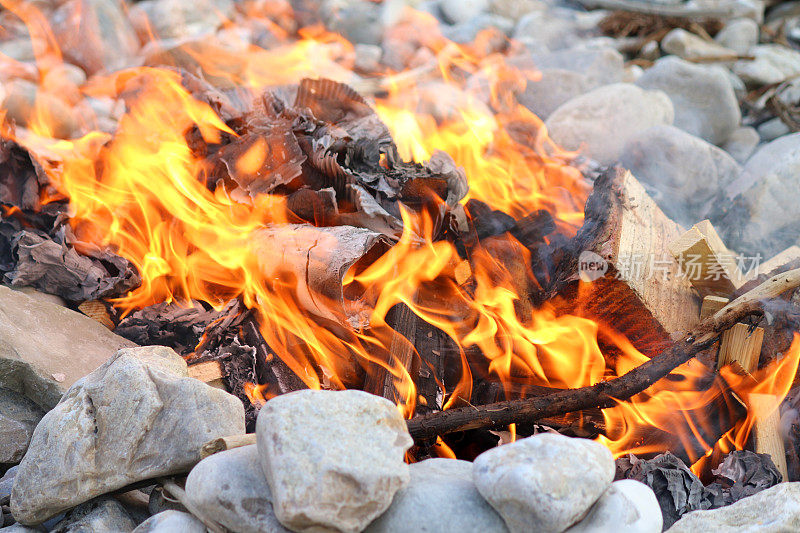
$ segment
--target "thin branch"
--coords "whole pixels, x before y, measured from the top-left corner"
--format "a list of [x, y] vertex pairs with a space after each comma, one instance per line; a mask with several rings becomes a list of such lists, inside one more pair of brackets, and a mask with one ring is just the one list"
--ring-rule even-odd
[[730, 303], [715, 314], [701, 322], [696, 328], [673, 346], [622, 376], [587, 387], [566, 390], [545, 396], [500, 402], [477, 407], [461, 408], [432, 413], [411, 419], [407, 423], [410, 434], [417, 441], [429, 440], [444, 434], [472, 429], [503, 427], [513, 423], [531, 423], [541, 419], [590, 408], [607, 408], [640, 393], [712, 344], [721, 333], [745, 317], [761, 313], [763, 302], [800, 286], [800, 269], [795, 269], [775, 276]]
[[202, 512], [198, 510], [196, 506], [187, 497], [185, 492], [172, 478], [164, 478], [159, 480], [165, 489], [182, 505], [194, 516], [204, 524], [208, 530], [214, 533], [226, 533], [227, 530], [216, 522], [204, 516]]

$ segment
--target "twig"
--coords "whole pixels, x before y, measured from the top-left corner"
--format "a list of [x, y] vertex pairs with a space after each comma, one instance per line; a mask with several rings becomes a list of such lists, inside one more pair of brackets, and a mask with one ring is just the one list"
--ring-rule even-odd
[[256, 443], [256, 434], [242, 434], [240, 435], [235, 435], [214, 439], [204, 444], [201, 449], [200, 455], [203, 459], [211, 455], [236, 448], [251, 445]]
[[730, 8], [719, 9], [687, 7], [682, 4], [676, 5], [667, 5], [646, 3], [635, 0], [577, 0], [580, 4], [589, 9], [596, 8], [625, 11], [655, 15], [684, 18], [701, 19], [709, 18], [724, 19], [745, 16], [748, 9], [733, 4]]
[[196, 506], [187, 497], [185, 492], [172, 478], [162, 478], [159, 481], [170, 494], [193, 515], [205, 525], [207, 529], [213, 533], [226, 533], [226, 529], [214, 521], [204, 516], [202, 512], [198, 510]]
[[760, 313], [763, 301], [776, 297], [789, 290], [800, 287], [800, 268], [773, 277], [730, 303], [710, 317], [704, 320], [691, 332], [673, 346], [622, 376], [590, 386], [567, 390], [545, 396], [494, 403], [473, 408], [461, 408], [432, 413], [411, 419], [407, 423], [410, 434], [417, 441], [432, 439], [440, 435], [471, 429], [504, 427], [512, 423], [531, 423], [544, 418], [590, 408], [607, 408], [640, 393], [712, 344], [722, 332], [747, 316]]

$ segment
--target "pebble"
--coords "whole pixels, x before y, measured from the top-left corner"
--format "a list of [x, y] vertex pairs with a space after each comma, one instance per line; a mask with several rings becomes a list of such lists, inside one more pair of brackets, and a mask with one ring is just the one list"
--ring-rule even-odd
[[715, 41], [722, 46], [730, 49], [740, 55], [746, 55], [750, 49], [758, 43], [759, 33], [759, 26], [754, 20], [747, 18], [730, 20], [715, 36]]
[[7, 505], [10, 498], [11, 491], [18, 466], [11, 466], [0, 479], [0, 505]]
[[92, 74], [102, 71], [110, 72], [133, 65], [135, 61], [134, 57], [139, 49], [138, 39], [126, 13], [122, 9], [121, 4], [113, 0], [69, 0], [59, 6], [52, 15], [51, 23], [56, 39], [65, 58]]
[[663, 524], [663, 520], [659, 504], [651, 488], [644, 484], [633, 480], [622, 480], [613, 482], [603, 495], [593, 506], [586, 517], [577, 524], [568, 529], [566, 533], [661, 533]]
[[51, 532], [55, 533], [131, 533], [137, 525], [119, 502], [111, 498], [99, 498], [76, 507], [67, 514], [65, 518], [58, 523]]
[[648, 91], [631, 84], [618, 83], [598, 88], [565, 103], [555, 110], [545, 122], [550, 136], [556, 143], [569, 150], [582, 149], [586, 155], [602, 165], [610, 165], [616, 162], [626, 143], [644, 130], [657, 125], [671, 125], [674, 117], [674, 108], [666, 94], [660, 91]]
[[741, 113], [736, 96], [723, 68], [719, 67], [693, 64], [676, 57], [666, 57], [659, 60], [638, 79], [636, 85], [646, 89], [663, 91], [671, 100], [675, 110], [674, 125], [691, 134], [717, 145], [722, 144], [739, 125], [741, 121]]
[[144, 15], [155, 34], [162, 39], [178, 39], [204, 36], [215, 32], [225, 20], [230, 18], [234, 14], [235, 4], [233, 0], [196, 0], [189, 2], [182, 0], [146, 0], [133, 5], [131, 18], [135, 18]]
[[788, 78], [800, 74], [800, 52], [775, 44], [764, 44], [752, 47], [747, 53], [755, 58], [754, 60], [741, 60], [736, 62], [733, 67], [733, 72], [739, 76], [745, 83], [756, 86], [778, 83]]
[[472, 463], [459, 460], [436, 458], [410, 464], [410, 484], [396, 493], [390, 508], [368, 527], [364, 533], [405, 533], [411, 531], [428, 532], [451, 531], [462, 533], [503, 533], [507, 531], [504, 521], [490, 505], [481, 497], [472, 480]]
[[44, 414], [42, 410], [30, 400], [18, 393], [0, 387], [0, 463], [17, 463], [21, 461], [26, 451], [35, 427]]
[[529, 80], [526, 85], [525, 91], [517, 95], [517, 100], [544, 121], [562, 104], [586, 92], [589, 82], [584, 74], [565, 69], [547, 68], [540, 71], [538, 80]]
[[607, 13], [600, 10], [589, 12], [581, 12], [561, 7], [556, 7], [545, 10], [533, 11], [522, 17], [518, 22], [513, 34], [514, 39], [524, 44], [528, 51], [532, 53], [543, 53], [570, 48], [587, 38], [601, 36], [597, 24]]
[[685, 515], [669, 529], [667, 533], [694, 533], [700, 531], [720, 533], [771, 533], [800, 531], [800, 482], [779, 483], [780, 484], [740, 500], [733, 504], [718, 509], [694, 511]]
[[48, 124], [54, 137], [64, 139], [70, 137], [77, 127], [76, 121], [70, 108], [63, 100], [50, 93], [40, 91], [35, 83], [23, 80], [15, 80], [5, 86], [6, 94], [1, 107], [6, 110], [8, 117], [23, 125], [27, 125], [34, 115], [34, 106], [38, 104], [48, 118]]
[[490, 8], [491, 13], [513, 20], [517, 20], [531, 12], [536, 11], [541, 11], [546, 10], [549, 6], [548, 2], [540, 0], [492, 0], [490, 4]]
[[466, 23], [484, 13], [489, 9], [490, 4], [490, 0], [442, 0], [439, 4], [440, 9], [446, 21], [451, 24], [457, 24]]
[[382, 398], [357, 390], [335, 391], [303, 390], [279, 396], [266, 403], [260, 410], [256, 428], [258, 449], [262, 467], [272, 493], [275, 514], [284, 526], [294, 531], [320, 531], [326, 529], [336, 529], [343, 532], [361, 531], [388, 508], [396, 492], [409, 483], [409, 467], [403, 460], [405, 452], [412, 444], [405, 422], [394, 404]]
[[729, 137], [722, 147], [727, 152], [740, 164], [744, 164], [756, 149], [760, 141], [760, 136], [755, 128], [743, 126], [735, 130]]
[[545, 433], [530, 437], [486, 451], [475, 459], [473, 466], [473, 479], [479, 492], [503, 518], [511, 533], [563, 531], [585, 517], [590, 508], [603, 494], [613, 481], [615, 469], [612, 453], [601, 444], [584, 439], [571, 438], [556, 434]]
[[272, 506], [272, 496], [264, 474], [261, 468], [256, 444], [217, 453], [205, 459], [192, 469], [186, 481], [186, 495], [189, 501], [194, 504], [201, 513], [214, 518], [221, 525], [239, 533], [288, 533], [275, 516]]
[[173, 510], [169, 510], [157, 514], [151, 517], [139, 525], [132, 533], [207, 533], [207, 528], [196, 518], [188, 513]]
[[320, 12], [326, 26], [330, 30], [341, 34], [351, 42], [372, 45], [380, 45], [383, 37], [384, 28], [381, 22], [382, 14], [380, 5], [368, 0], [349, 0], [341, 4], [333, 0], [329, 0], [321, 3]]
[[675, 28], [664, 37], [661, 42], [661, 48], [667, 53], [676, 55], [684, 59], [696, 59], [726, 57], [736, 56], [736, 52], [715, 42], [706, 40], [681, 28]]
[[769, 142], [792, 132], [789, 128], [779, 117], [775, 117], [761, 124], [757, 128], [757, 132], [762, 142]]
[[238, 398], [188, 376], [187, 362], [170, 348], [159, 346], [124, 348], [99, 368], [74, 384], [64, 395], [59, 404], [46, 414], [35, 430], [28, 450], [19, 468], [11, 496], [11, 511], [22, 524], [37, 524], [63, 511], [98, 496], [139, 481], [186, 471], [200, 460], [200, 447], [211, 439], [244, 433], [244, 407]]

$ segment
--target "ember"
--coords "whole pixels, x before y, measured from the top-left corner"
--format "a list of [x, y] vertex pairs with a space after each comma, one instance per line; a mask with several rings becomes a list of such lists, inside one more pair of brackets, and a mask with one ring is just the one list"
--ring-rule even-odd
[[[205, 0], [193, 7], [181, 0], [71, 0], [55, 3], [0, 0], [0, 76], [5, 81], [0, 116], [0, 274], [5, 287], [0, 287], [0, 369], [0, 428], [13, 428], [0, 436], [2, 520], [54, 529], [262, 531], [528, 531], [654, 531], [717, 516], [715, 508], [746, 509], [765, 493], [788, 499], [799, 476], [800, 254], [790, 160], [777, 157], [798, 141], [790, 134], [760, 148], [735, 146], [771, 116], [795, 131], [792, 76], [800, 71], [800, 54], [776, 44], [757, 44], [763, 5], [742, 12], [744, 2], [665, 6], [642, 1], [578, 2], [613, 13], [526, 2], [473, 2]], [[756, 26], [752, 44], [737, 42], [735, 26]], [[774, 80], [761, 79], [762, 70], [798, 67]], [[616, 38], [616, 50], [593, 39], [603, 33]], [[788, 505], [781, 520], [797, 524], [798, 513]], [[698, 63], [733, 65], [732, 73]], [[622, 51], [639, 66], [624, 66]]]

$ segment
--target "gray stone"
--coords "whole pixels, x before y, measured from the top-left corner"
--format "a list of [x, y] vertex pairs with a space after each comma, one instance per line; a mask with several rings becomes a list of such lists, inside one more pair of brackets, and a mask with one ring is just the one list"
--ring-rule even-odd
[[691, 64], [676, 57], [667, 57], [659, 60], [638, 79], [636, 84], [644, 89], [660, 90], [667, 94], [672, 102], [675, 111], [674, 126], [714, 144], [721, 145], [728, 137], [741, 123], [741, 113], [736, 96], [723, 69], [718, 67]]
[[473, 478], [478, 491], [502, 516], [511, 533], [563, 531], [585, 517], [590, 508], [602, 495], [613, 481], [615, 470], [614, 461], [610, 451], [601, 444], [584, 439], [570, 438], [546, 432], [486, 451], [476, 458], [473, 467]]
[[35, 430], [27, 453], [20, 466], [11, 496], [11, 511], [22, 524], [37, 524], [58, 513], [97, 496], [142, 480], [185, 471], [200, 460], [200, 448], [208, 440], [244, 432], [244, 409], [240, 399], [189, 377], [186, 362], [169, 347], [151, 346], [122, 349], [102, 366], [73, 385], [53, 410], [46, 414]]
[[600, 34], [597, 24], [607, 13], [600, 10], [589, 12], [581, 12], [565, 8], [558, 7], [545, 10], [532, 11], [520, 19], [513, 33], [514, 39], [524, 44], [531, 53], [545, 53], [570, 48], [587, 38], [599, 36]]
[[751, 254], [760, 252], [767, 258], [794, 244], [800, 244], [797, 228], [800, 224], [800, 210], [796, 209], [800, 201], [800, 132], [778, 138], [760, 148], [747, 162], [739, 178], [727, 190], [731, 198], [741, 195], [736, 202], [749, 214], [749, 219], [727, 220], [723, 225], [723, 237], [732, 249]]
[[262, 467], [272, 492], [275, 514], [283, 525], [294, 531], [319, 531], [325, 529], [337, 529], [343, 532], [359, 532], [389, 507], [396, 492], [409, 482], [409, 467], [403, 460], [405, 452], [412, 444], [405, 422], [394, 404], [382, 398], [359, 391], [326, 391], [304, 390], [278, 396], [261, 407], [257, 423], [257, 442]]
[[549, 7], [549, 3], [541, 0], [492, 0], [489, 8], [491, 13], [513, 20], [517, 20], [531, 12], [544, 10]]
[[533, 67], [537, 69], [560, 69], [582, 74], [586, 79], [586, 89], [590, 90], [600, 86], [620, 82], [624, 75], [624, 58], [618, 51], [608, 47], [601, 47], [592, 49], [574, 49], [564, 50], [542, 54], [533, 54], [530, 58]]
[[147, 520], [134, 529], [133, 533], [207, 533], [206, 527], [196, 518], [190, 514], [184, 512], [172, 510], [168, 510], [157, 514]]
[[530, 110], [542, 120], [546, 120], [559, 106], [568, 101], [587, 92], [589, 83], [586, 76], [580, 73], [562, 69], [544, 69], [539, 72], [540, 78], [535, 81], [528, 81], [525, 90], [517, 96], [519, 102]]
[[198, 37], [214, 33], [222, 24], [224, 20], [230, 18], [233, 14], [235, 7], [233, 0], [196, 0], [192, 2], [186, 2], [182, 0], [147, 0], [136, 4], [132, 17], [145, 15], [155, 34], [162, 39], [173, 39]]
[[633, 480], [621, 480], [613, 483], [592, 507], [587, 516], [577, 524], [568, 529], [566, 533], [658, 533], [662, 531], [663, 521], [660, 507], [651, 488], [644, 484]]
[[676, 28], [671, 31], [662, 39], [661, 44], [662, 49], [667, 53], [676, 55], [684, 59], [695, 59], [727, 57], [735, 56], [736, 52], [717, 43], [712, 41], [707, 41], [700, 37], [681, 28]]
[[546, 123], [550, 137], [558, 144], [569, 150], [582, 149], [586, 155], [602, 165], [610, 165], [615, 163], [626, 143], [645, 129], [658, 125], [667, 125], [673, 123], [674, 113], [672, 103], [662, 91], [646, 91], [635, 85], [619, 83], [601, 87], [564, 103], [549, 116]]
[[800, 52], [795, 51], [777, 44], [765, 44], [752, 47], [747, 54], [754, 56], [755, 60], [739, 60], [734, 65], [733, 70], [746, 84], [759, 85], [777, 83], [796, 75], [800, 74]]
[[14, 480], [18, 466], [13, 466], [7, 470], [0, 480], [0, 505], [7, 505], [9, 500]]
[[754, 495], [742, 499], [731, 505], [712, 510], [701, 510], [692, 512], [685, 515], [669, 529], [667, 533], [694, 533], [700, 531], [719, 533], [772, 533], [800, 531], [800, 481], [799, 482], [781, 483]]
[[24, 526], [20, 524], [14, 524], [7, 527], [0, 528], [0, 533], [40, 533], [46, 530], [42, 528], [35, 528]]
[[738, 162], [742, 164], [750, 157], [758, 145], [760, 140], [759, 134], [753, 127], [741, 127], [733, 131], [727, 141], [723, 144], [722, 148], [727, 152]]
[[472, 480], [472, 463], [453, 459], [429, 459], [409, 465], [411, 478], [409, 485], [397, 492], [389, 509], [377, 519], [366, 529], [365, 533], [404, 533], [409, 531], [428, 532], [456, 531], [466, 533], [505, 533], [507, 529], [502, 519], [492, 507], [481, 497]]
[[762, 142], [769, 142], [792, 132], [787, 125], [778, 117], [777, 117], [760, 124], [757, 128], [757, 132]]
[[187, 499], [198, 508], [199, 512], [211, 517], [221, 525], [238, 533], [285, 533], [289, 532], [278, 521], [272, 509], [272, 496], [265, 477], [261, 469], [257, 448], [255, 444], [215, 454], [205, 459], [195, 466], [187, 478], [186, 493]]
[[644, 186], [666, 214], [680, 224], [689, 226], [706, 217], [719, 191], [724, 190], [739, 176], [741, 169], [737, 162], [723, 150], [672, 126], [657, 126], [641, 132], [627, 143], [620, 157], [620, 164], [631, 171]]
[[133, 65], [135, 56], [139, 48], [138, 39], [120, 2], [113, 0], [69, 0], [61, 5], [53, 14], [51, 24], [60, 47], [65, 57], [91, 74], [101, 71], [109, 72]]
[[69, 138], [76, 128], [75, 116], [70, 108], [63, 100], [43, 91], [39, 91], [35, 83], [21, 79], [17, 79], [5, 85], [6, 95], [1, 106], [6, 110], [7, 116], [22, 125], [26, 125], [35, 115], [35, 105], [39, 109], [43, 109], [50, 121], [54, 138]]
[[481, 13], [478, 16], [467, 21], [453, 26], [442, 26], [442, 32], [443, 36], [457, 43], [466, 44], [473, 42], [479, 33], [488, 28], [495, 28], [506, 34], [510, 34], [514, 27], [514, 22], [501, 16], [489, 13]]
[[100, 498], [81, 505], [71, 510], [63, 520], [58, 523], [52, 531], [54, 533], [130, 533], [137, 525], [126, 512], [122, 505], [116, 500], [109, 498]]
[[36, 425], [45, 413], [37, 405], [20, 394], [0, 387], [0, 463], [18, 463], [22, 458], [27, 448]]
[[382, 22], [382, 13], [380, 5], [368, 0], [349, 0], [345, 2], [340, 2], [336, 0], [327, 0], [320, 6], [320, 13], [327, 28], [344, 36], [352, 43], [379, 45], [382, 41], [384, 29]]
[[104, 363], [120, 348], [135, 346], [132, 342], [114, 334], [96, 321], [84, 315], [58, 305], [36, 300], [27, 295], [0, 285], [0, 386], [23, 394], [46, 411], [54, 407], [62, 395], [75, 381], [91, 372]]
[[459, 24], [467, 22], [472, 19], [487, 11], [490, 3], [489, 0], [442, 0], [439, 5], [442, 13], [446, 20], [451, 24]]
[[722, 46], [730, 49], [740, 55], [746, 55], [749, 50], [758, 43], [759, 33], [759, 26], [754, 20], [747, 18], [730, 20], [715, 36], [715, 41]]

